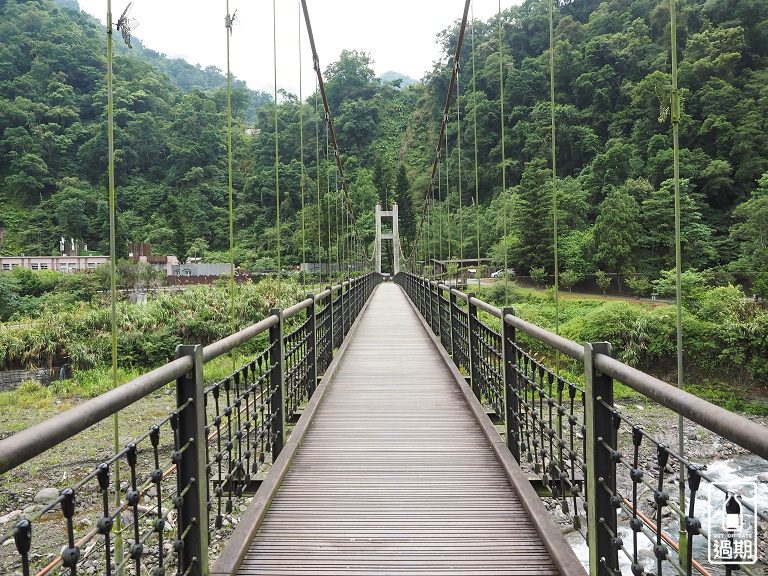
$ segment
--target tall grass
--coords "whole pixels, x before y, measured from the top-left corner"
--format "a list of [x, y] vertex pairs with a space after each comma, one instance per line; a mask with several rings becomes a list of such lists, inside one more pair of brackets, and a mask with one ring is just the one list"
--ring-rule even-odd
[[[126, 301], [119, 302], [117, 308], [118, 336], [118, 356], [123, 367], [152, 368], [172, 359], [178, 343], [207, 345], [229, 335], [231, 323], [231, 303], [228, 289], [215, 286], [194, 286], [185, 290], [161, 292], [145, 304], [132, 304]], [[20, 322], [21, 328], [0, 330], [0, 369], [43, 367], [66, 360], [78, 371], [99, 368], [110, 359], [110, 309], [103, 305], [81, 303], [77, 306], [48, 310], [33, 323]], [[305, 295], [296, 282], [266, 279], [256, 284], [244, 284], [236, 286], [235, 329], [239, 330], [263, 319], [271, 308], [285, 308], [302, 299]]]

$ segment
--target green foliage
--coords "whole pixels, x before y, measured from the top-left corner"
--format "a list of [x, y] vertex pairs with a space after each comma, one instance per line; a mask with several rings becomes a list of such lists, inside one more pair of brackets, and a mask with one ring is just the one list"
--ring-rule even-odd
[[638, 242], [640, 227], [639, 222], [640, 214], [638, 204], [630, 194], [618, 188], [610, 193], [598, 207], [598, 214], [593, 231], [595, 243], [595, 262], [609, 270], [618, 274], [631, 272], [633, 268], [632, 257]]
[[[120, 301], [117, 306], [118, 350], [121, 364], [149, 369], [172, 359], [175, 347], [179, 343], [208, 344], [230, 335], [232, 309], [229, 287], [193, 286], [181, 291], [160, 291], [143, 306]], [[19, 328], [0, 331], [0, 367], [44, 366], [67, 356], [77, 370], [97, 367], [111, 356], [111, 330], [110, 309], [99, 301], [89, 305], [82, 303], [78, 306], [46, 310], [35, 321], [21, 320]], [[271, 308], [286, 308], [304, 297], [300, 287], [292, 282], [265, 279], [257, 284], [248, 283], [236, 285], [235, 329], [239, 330], [263, 319]]]
[[257, 260], [253, 265], [253, 269], [257, 271], [272, 270], [277, 270], [277, 263], [275, 259], [270, 257], [262, 257]]
[[[712, 277], [711, 273], [692, 270], [686, 270], [681, 273], [681, 293], [682, 303], [688, 310], [695, 311], [699, 304], [700, 299], [707, 289], [707, 283], [711, 281]], [[654, 295], [664, 298], [670, 298], [674, 299], [676, 296], [676, 271], [672, 269], [661, 271], [660, 278], [652, 282]]]
[[573, 286], [578, 282], [583, 279], [583, 275], [573, 270], [564, 270], [559, 276], [559, 283], [566, 288], [571, 292]]
[[764, 300], [768, 298], [768, 271], [762, 270], [756, 277], [753, 283], [753, 291], [756, 296]]
[[417, 224], [415, 216], [409, 182], [404, 164], [400, 164], [397, 174], [395, 188], [394, 200], [398, 205], [398, 219], [400, 235], [404, 254], [409, 255], [414, 242]]
[[531, 280], [536, 288], [544, 284], [546, 277], [546, 272], [544, 267], [536, 267], [530, 269], [529, 273]]
[[731, 238], [739, 242], [739, 253], [740, 257], [737, 266], [747, 270], [760, 270], [768, 267], [768, 210], [768, 193], [755, 193], [752, 198], [740, 204], [734, 209], [732, 216], [735, 221], [730, 231]]
[[597, 270], [595, 274], [595, 278], [596, 284], [600, 287], [603, 292], [604, 297], [612, 279], [607, 273], [602, 270]]
[[630, 276], [625, 279], [625, 283], [632, 294], [639, 298], [647, 294], [651, 287], [651, 283], [647, 276], [642, 275], [637, 276]]
[[503, 279], [488, 286], [481, 289], [480, 297], [485, 301], [499, 307], [503, 307], [508, 306], [517, 301], [515, 296], [517, 287], [517, 283], [507, 279]]

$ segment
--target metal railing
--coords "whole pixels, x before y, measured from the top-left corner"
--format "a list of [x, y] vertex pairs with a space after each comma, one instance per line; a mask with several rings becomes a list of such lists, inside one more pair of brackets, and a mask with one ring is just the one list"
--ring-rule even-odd
[[[342, 341], [381, 277], [377, 274], [368, 274], [329, 288], [284, 310], [274, 309], [264, 320], [209, 346], [181, 345], [176, 348], [177, 359], [111, 391], [0, 441], [0, 475], [13, 470], [175, 381], [176, 407], [145, 432], [29, 516], [18, 519], [12, 529], [0, 538], [0, 545], [14, 539], [18, 556], [12, 569], [23, 575], [65, 572], [73, 574], [207, 575], [211, 535], [221, 536], [234, 519], [239, 498], [257, 486], [259, 477], [277, 457], [285, 444], [288, 424], [296, 419], [303, 404], [312, 396], [318, 379], [330, 364], [336, 346]], [[204, 364], [248, 342], [258, 350], [250, 361], [222, 380], [205, 385]], [[36, 526], [58, 521], [64, 541], [57, 543], [36, 539]], [[119, 464], [122, 480], [117, 486], [112, 469]], [[287, 320], [293, 328], [286, 332]]]
[[[758, 559], [758, 533], [765, 539], [759, 524], [768, 520], [768, 511], [757, 508], [755, 491], [736, 494], [688, 457], [646, 431], [613, 403], [613, 383], [619, 382], [759, 457], [768, 459], [768, 428], [716, 406], [612, 358], [610, 343], [577, 344], [516, 317], [513, 308], [495, 308], [474, 296], [428, 279], [403, 273], [395, 277], [468, 380], [476, 396], [503, 427], [504, 438], [513, 456], [531, 475], [574, 530], [582, 534], [588, 546], [590, 574], [620, 575], [622, 567], [633, 574], [698, 574], [763, 573], [753, 565]], [[739, 530], [702, 518], [730, 497], [737, 500], [751, 524]], [[558, 357], [568, 368], [557, 373], [541, 358]], [[525, 338], [551, 353], [531, 354], [519, 340]], [[712, 500], [703, 500], [702, 480], [712, 491]], [[579, 371], [583, 376], [583, 384], [574, 381]], [[677, 535], [669, 533], [674, 527], [683, 527]], [[748, 533], [750, 545], [740, 537]], [[675, 498], [681, 487], [684, 498]]]

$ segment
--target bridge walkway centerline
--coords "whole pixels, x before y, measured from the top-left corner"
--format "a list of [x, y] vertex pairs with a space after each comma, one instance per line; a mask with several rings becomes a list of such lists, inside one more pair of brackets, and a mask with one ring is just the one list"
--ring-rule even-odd
[[584, 574], [582, 567], [453, 363], [438, 345], [398, 285], [387, 283], [379, 285], [320, 385], [298, 425], [210, 574], [268, 575], [395, 574], [402, 575], [440, 574], [529, 575]]

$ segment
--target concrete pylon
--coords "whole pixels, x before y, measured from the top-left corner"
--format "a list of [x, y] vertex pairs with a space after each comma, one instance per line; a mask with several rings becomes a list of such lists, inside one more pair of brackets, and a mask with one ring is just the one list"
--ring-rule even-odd
[[[392, 211], [383, 211], [379, 202], [376, 203], [376, 242], [375, 246], [376, 254], [376, 272], [382, 273], [381, 259], [382, 261], [382, 240], [392, 240], [393, 244], [393, 254], [394, 258], [393, 267], [393, 276], [400, 272], [400, 252], [401, 254], [398, 221], [398, 205], [394, 202]], [[381, 228], [381, 217], [392, 217], [392, 234], [383, 234]]]

